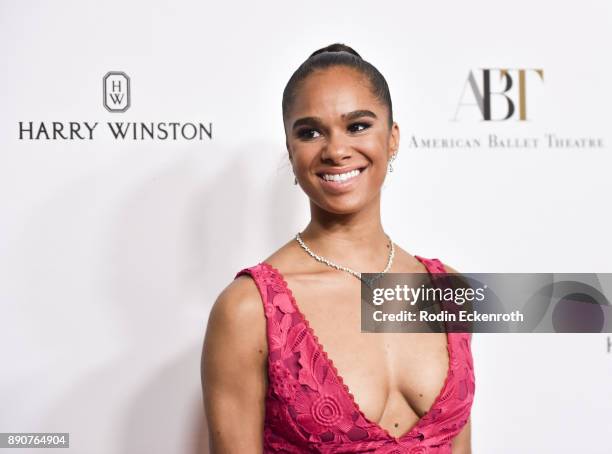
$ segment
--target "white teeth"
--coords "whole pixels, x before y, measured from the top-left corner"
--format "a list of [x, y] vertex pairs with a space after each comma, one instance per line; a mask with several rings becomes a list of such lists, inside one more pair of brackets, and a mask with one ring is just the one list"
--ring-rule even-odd
[[360, 170], [359, 169], [355, 169], [355, 170], [348, 172], [340, 174], [324, 174], [323, 173], [322, 178], [327, 181], [331, 181], [342, 182], [352, 178], [355, 177], [360, 174]]

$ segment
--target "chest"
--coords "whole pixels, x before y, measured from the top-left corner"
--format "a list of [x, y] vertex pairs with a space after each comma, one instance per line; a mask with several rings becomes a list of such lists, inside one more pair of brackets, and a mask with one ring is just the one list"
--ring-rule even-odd
[[429, 410], [439, 393], [448, 374], [449, 362], [446, 333], [361, 333], [360, 283], [356, 280], [350, 280], [329, 282], [287, 279], [298, 306], [326, 353], [362, 411], [371, 419], [377, 421], [383, 420], [386, 414], [407, 420], [416, 420]]

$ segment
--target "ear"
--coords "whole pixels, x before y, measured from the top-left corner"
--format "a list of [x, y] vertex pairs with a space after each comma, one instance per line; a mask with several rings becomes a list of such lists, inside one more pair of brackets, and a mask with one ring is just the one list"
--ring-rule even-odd
[[393, 154], [397, 153], [399, 149], [400, 133], [399, 126], [397, 122], [393, 122], [390, 132], [389, 137], [388, 144], [389, 154], [388, 158], [390, 159]]
[[292, 162], [292, 155], [291, 151], [289, 147], [288, 140], [286, 140], [286, 147], [288, 154], [289, 161]]

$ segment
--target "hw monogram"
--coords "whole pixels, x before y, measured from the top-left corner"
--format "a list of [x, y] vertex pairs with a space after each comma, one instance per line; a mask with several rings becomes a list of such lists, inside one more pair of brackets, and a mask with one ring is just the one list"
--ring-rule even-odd
[[[518, 110], [518, 121], [527, 121], [527, 74], [533, 72], [543, 81], [543, 69], [503, 68], [482, 68], [481, 90], [473, 71], [469, 71], [453, 120], [456, 121], [459, 111], [462, 107], [477, 105], [483, 121], [501, 121], [511, 119]], [[494, 95], [505, 109], [505, 116], [498, 118], [492, 118], [493, 102]], [[503, 88], [499, 91], [492, 91], [492, 75], [498, 76], [498, 80]], [[469, 94], [476, 103], [469, 103], [464, 101]], [[496, 112], [500, 112], [499, 105], [495, 103]], [[514, 85], [517, 85], [517, 90], [512, 90]]]
[[112, 71], [106, 74], [103, 79], [103, 103], [105, 108], [110, 112], [125, 112], [130, 106], [130, 79], [124, 72]]

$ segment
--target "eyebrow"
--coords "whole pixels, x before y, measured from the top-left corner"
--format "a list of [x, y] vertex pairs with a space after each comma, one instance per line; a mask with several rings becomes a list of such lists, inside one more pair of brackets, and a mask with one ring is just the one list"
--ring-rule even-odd
[[[358, 118], [365, 117], [370, 117], [374, 119], [378, 118], [376, 114], [369, 110], [365, 109], [361, 109], [345, 113], [340, 116], [347, 121], [351, 121]], [[293, 124], [292, 128], [293, 130], [300, 126], [304, 125], [317, 124], [321, 124], [322, 120], [318, 117], [309, 116], [311, 117], [303, 117], [296, 120]]]

